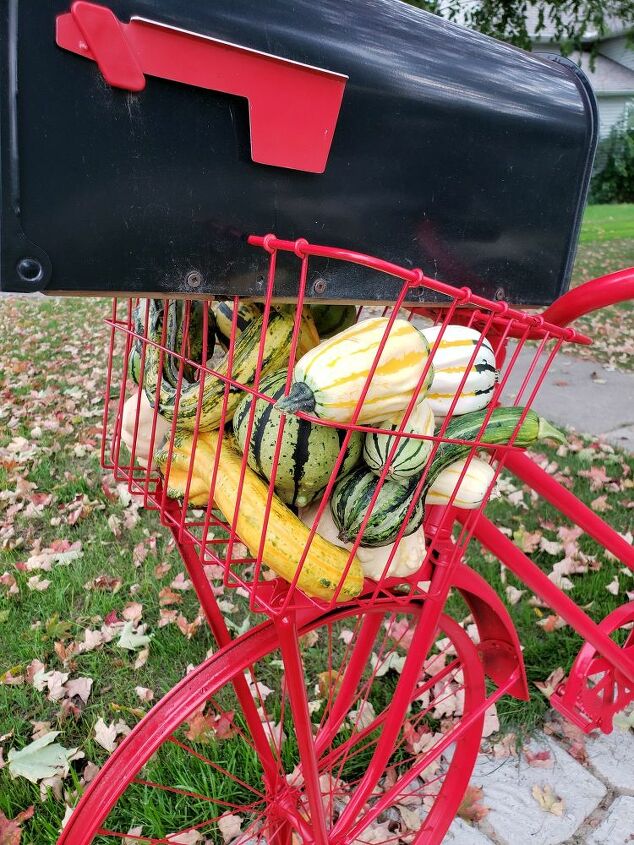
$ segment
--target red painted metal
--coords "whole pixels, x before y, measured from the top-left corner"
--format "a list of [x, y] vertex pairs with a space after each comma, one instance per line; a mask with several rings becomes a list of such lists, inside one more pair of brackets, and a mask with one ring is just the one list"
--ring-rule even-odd
[[452, 577], [452, 586], [461, 593], [473, 616], [479, 635], [479, 648], [485, 672], [499, 687], [514, 673], [517, 678], [516, 684], [507, 692], [520, 700], [528, 700], [530, 696], [519, 637], [507, 609], [495, 591], [482, 576], [464, 564], [455, 568]]
[[[599, 655], [590, 643], [585, 643], [578, 654], [566, 682], [556, 689], [550, 700], [552, 706], [587, 733], [598, 728], [607, 734], [613, 730], [613, 717], [634, 700], [634, 684], [623, 676], [618, 667]], [[634, 602], [629, 602], [610, 613], [599, 625], [601, 631], [609, 636], [619, 629], [630, 628], [623, 649], [634, 661], [634, 631], [630, 629], [634, 621]]]
[[[134, 301], [113, 305], [101, 461], [147, 507], [156, 509], [173, 534], [220, 650], [159, 703], [119, 748], [89, 788], [60, 839], [60, 845], [89, 845], [109, 811], [153, 752], [168, 740], [199, 759], [203, 758], [172, 734], [214, 691], [232, 689], [245, 723], [241, 737], [257, 754], [263, 768], [261, 790], [249, 806], [267, 826], [267, 841], [288, 845], [296, 839], [341, 845], [363, 838], [364, 829], [388, 807], [391, 800], [454, 744], [454, 755], [416, 842], [438, 845], [458, 808], [478, 750], [485, 709], [506, 693], [526, 700], [528, 691], [520, 644], [508, 612], [491, 587], [464, 564], [464, 551], [473, 535], [587, 640], [566, 683], [558, 689], [552, 702], [581, 726], [609, 730], [617, 708], [633, 699], [634, 655], [631, 634], [621, 649], [609, 635], [634, 619], [630, 606], [596, 624], [483, 515], [484, 505], [474, 511], [459, 511], [452, 495], [447, 507], [428, 507], [424, 524], [427, 543], [418, 571], [406, 578], [387, 576], [397, 548], [393, 548], [378, 580], [367, 579], [356, 601], [339, 604], [340, 590], [379, 492], [378, 488], [331, 601], [310, 597], [299, 589], [298, 580], [353, 432], [382, 432], [377, 425], [358, 425], [362, 405], [401, 306], [425, 298], [424, 288], [447, 297], [446, 308], [426, 311], [442, 329], [429, 354], [436, 352], [446, 326], [459, 321], [483, 333], [470, 358], [473, 365], [484, 337], [492, 343], [502, 372], [480, 431], [469, 440], [450, 440], [445, 433], [457, 401], [432, 437], [404, 433], [415, 399], [407, 406], [396, 436], [431, 440], [430, 459], [416, 486], [416, 496], [421, 494], [431, 460], [443, 441], [467, 445], [470, 455], [486, 452], [495, 463], [495, 479], [503, 468], [509, 469], [633, 569], [634, 549], [513, 445], [519, 425], [505, 447], [483, 444], [482, 433], [514, 370], [524, 367], [514, 404], [530, 409], [549, 366], [564, 343], [589, 343], [589, 338], [562, 324], [596, 305], [616, 301], [631, 289], [632, 271], [625, 271], [571, 292], [539, 317], [429, 278], [420, 272], [351, 251], [264, 236], [248, 239], [270, 255], [262, 312], [263, 327], [273, 314], [278, 253], [286, 251], [297, 258], [297, 295], [285, 382], [288, 391], [300, 337], [302, 308], [313, 257], [359, 264], [402, 280], [401, 293], [385, 311], [385, 331], [350, 422], [343, 424], [298, 414], [303, 419], [339, 429], [341, 448], [318, 508], [291, 584], [267, 574], [265, 544], [286, 420], [279, 425], [259, 545], [245, 552], [237, 530], [248, 466], [243, 455], [234, 513], [220, 514], [214, 503], [220, 455], [204, 470], [208, 486], [201, 492], [195, 445], [204, 434], [203, 392], [208, 379], [224, 384], [218, 437], [231, 431], [229, 400], [235, 388], [270, 403], [260, 387], [265, 361], [265, 331], [258, 344], [254, 379], [246, 385], [234, 376], [234, 352], [239, 330], [236, 297], [224, 371], [219, 370], [207, 347], [209, 308], [203, 310], [203, 350], [198, 358], [191, 356], [191, 302], [184, 306], [182, 336], [177, 349], [167, 334], [170, 300], [155, 306], [161, 331], [154, 327], [147, 307], [140, 318]], [[136, 413], [129, 454], [123, 452], [123, 415], [126, 398], [134, 396], [132, 359], [141, 385], [148, 367], [158, 365], [158, 389], [170, 379], [175, 393], [172, 423], [168, 425], [166, 478], [176, 460], [176, 421], [183, 391], [199, 384], [192, 427], [193, 450], [184, 471], [184, 500], [171, 500], [156, 467], [139, 465], [141, 394], [132, 399]], [[250, 688], [246, 677], [276, 649], [281, 649], [286, 675], [279, 693], [282, 725], [285, 712], [292, 714], [301, 760], [301, 789], [284, 775], [282, 742], [265, 734], [260, 717], [267, 707], [257, 685]], [[413, 709], [426, 696], [440, 702], [458, 673], [464, 679], [465, 713], [426, 754], [406, 756], [403, 741], [403, 721], [408, 713], [414, 729], [424, 724], [434, 705]], [[395, 649], [384, 615], [411, 615], [402, 670], [390, 703], [368, 726], [361, 723], [362, 707], [379, 676], [380, 663]], [[323, 713], [313, 725], [299, 636], [322, 627], [331, 633], [323, 655], [330, 684]], [[211, 572], [227, 588], [247, 594], [250, 608], [274, 619], [231, 641], [208, 577]], [[459, 590], [473, 615], [480, 641], [477, 650], [457, 624], [443, 614], [450, 590]], [[367, 805], [396, 747], [411, 766], [393, 789]], [[371, 754], [340, 811], [333, 811], [340, 775], [361, 751]], [[457, 653], [429, 678], [420, 673], [424, 655], [431, 655], [441, 630]], [[346, 645], [333, 648], [331, 625], [344, 617], [358, 619]], [[108, 73], [131, 74], [118, 34], [113, 35], [122, 55]], [[154, 409], [149, 427], [151, 455], [158, 444], [158, 408]], [[103, 32], [93, 23], [96, 45], [113, 24], [103, 16]], [[350, 737], [342, 740], [340, 731], [356, 711]], [[484, 674], [497, 686], [493, 695], [484, 697]], [[396, 539], [402, 539], [415, 504], [414, 498]], [[528, 360], [520, 354], [529, 340], [537, 341]], [[145, 780], [146, 788], [179, 790]], [[247, 421], [247, 441], [254, 427], [253, 411]], [[393, 459], [400, 440], [391, 447], [387, 465]], [[599, 672], [606, 679], [598, 685], [591, 677]], [[379, 475], [379, 487], [387, 477], [388, 465]], [[509, 338], [518, 340], [506, 355]], [[113, 368], [122, 360], [119, 378]], [[466, 371], [456, 392], [465, 386]], [[422, 387], [429, 362], [418, 383]]]
[[624, 564], [634, 571], [634, 547], [574, 495], [538, 465], [523, 453], [508, 454], [505, 460], [505, 467], [529, 486], [592, 537], [602, 546], [609, 551]]
[[567, 595], [560, 590], [536, 564], [522, 552], [482, 514], [476, 514], [474, 518], [466, 511], [458, 517], [471, 523], [473, 534], [480, 543], [490, 551], [525, 584], [589, 643], [601, 655], [611, 664], [619, 669], [630, 683], [634, 683], [634, 656], [626, 653]]
[[590, 281], [571, 290], [561, 297], [544, 311], [543, 317], [547, 320], [561, 326], [566, 326], [588, 313], [622, 302], [634, 299], [634, 268], [627, 268]]
[[248, 98], [252, 157], [258, 163], [318, 173], [325, 170], [347, 79], [345, 75], [307, 65], [143, 18], [132, 18], [129, 23], [121, 23], [108, 7], [80, 0], [72, 4], [70, 11], [57, 17], [56, 39], [58, 46], [97, 63], [106, 81], [112, 86], [136, 92], [145, 88], [145, 77], [149, 76]]
[[[217, 652], [187, 676], [155, 706], [116, 750], [87, 789], [58, 841], [58, 845], [87, 845], [102, 831], [105, 818], [129, 785], [138, 782], [146, 783], [150, 796], [155, 784], [149, 779], [137, 780], [136, 775], [155, 751], [171, 739], [179, 726], [211, 697], [222, 699], [224, 689], [235, 684], [244, 671], [253, 672], [253, 667], [266, 660], [277, 647], [280, 633], [268, 622], [244, 635]], [[485, 697], [483, 672], [475, 648], [463, 630], [451, 618], [443, 617], [441, 627], [455, 655], [449, 667], [439, 668], [417, 692], [436, 690], [429, 706], [420, 713], [429, 713], [435, 701], [442, 702], [443, 679], [448, 673], [463, 678], [464, 701], [463, 718], [422, 756], [412, 760], [412, 769], [382, 796], [382, 807], [401, 801], [403, 791], [421, 771], [431, 765], [452, 744], [456, 751], [440, 782], [437, 796], [421, 829], [430, 845], [439, 845], [457, 809], [477, 756], [485, 711], [506, 689], [508, 684], [491, 697]], [[250, 788], [255, 799], [249, 806], [262, 809], [261, 818], [273, 830], [279, 830], [279, 819], [285, 817], [306, 843], [314, 840], [313, 833], [297, 806], [297, 795], [291, 784], [280, 781], [275, 789], [266, 793]], [[389, 707], [375, 721], [343, 743], [333, 745], [318, 759], [320, 777], [336, 776], [358, 745], [362, 745], [386, 720]], [[324, 618], [312, 619], [300, 626], [298, 633], [303, 635], [338, 621], [364, 617], [365, 611], [354, 607], [340, 607]], [[376, 818], [377, 808], [376, 804], [356, 825], [362, 830]], [[401, 604], [393, 600], [383, 607], [387, 615], [401, 610]], [[409, 610], [417, 615], [421, 607], [414, 601]], [[198, 755], [198, 759], [219, 769], [213, 761]], [[122, 838], [126, 832], [111, 831], [113, 837]], [[320, 726], [317, 730], [315, 747], [319, 746]], [[176, 796], [190, 794], [177, 788]], [[233, 810], [249, 810], [247, 806]], [[377, 780], [383, 771], [376, 771]], [[214, 795], [211, 802], [220, 800]]]

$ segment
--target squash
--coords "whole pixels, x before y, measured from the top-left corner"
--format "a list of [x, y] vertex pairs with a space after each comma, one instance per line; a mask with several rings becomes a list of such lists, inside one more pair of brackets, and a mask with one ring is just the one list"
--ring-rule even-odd
[[[427, 493], [425, 500], [425, 505], [447, 505], [457, 486], [457, 490], [452, 505], [462, 509], [475, 509], [481, 506], [495, 475], [494, 468], [487, 462], [477, 457], [461, 459], [452, 463], [440, 472]], [[464, 468], [468, 462], [468, 467], [458, 486], [458, 481]]]
[[[382, 547], [368, 548], [361, 546], [357, 549], [357, 556], [361, 564], [365, 577], [378, 581], [382, 577], [408, 578], [418, 571], [425, 560], [426, 552], [425, 530], [421, 527], [409, 536], [403, 536], [398, 544], [387, 573], [383, 576], [389, 558], [396, 544], [390, 544]], [[322, 514], [317, 530], [324, 539], [349, 550], [353, 548], [351, 543], [343, 543], [338, 536], [338, 530], [328, 506]], [[300, 511], [300, 518], [311, 529], [319, 504], [314, 504]]]
[[[139, 404], [137, 390], [125, 402], [122, 410], [121, 433], [121, 438], [132, 455], [133, 443], [135, 448], [134, 455], [136, 463], [146, 468], [150, 457], [150, 450], [152, 431], [155, 412], [142, 390]], [[157, 413], [154, 441], [155, 445], [160, 444], [171, 429], [171, 424]], [[136, 436], [136, 442], [134, 436], [135, 426], [137, 431]], [[137, 423], [137, 405], [138, 407], [138, 426]]]
[[[214, 300], [211, 304], [211, 309], [215, 318], [216, 328], [216, 336], [222, 347], [226, 350], [229, 345], [233, 323], [234, 305], [234, 300]], [[261, 317], [263, 309], [259, 304], [248, 301], [240, 301], [238, 307], [238, 313], [236, 325], [236, 339], [250, 323]]]
[[[204, 314], [207, 307], [207, 302], [192, 301], [190, 305], [187, 339], [184, 349], [187, 360], [183, 365], [183, 381], [188, 382], [195, 380], [197, 369], [196, 364], [202, 363], [204, 326]], [[185, 326], [185, 300], [171, 300], [168, 309], [168, 322], [164, 347], [180, 355], [183, 345], [183, 333]], [[159, 307], [156, 300], [142, 299], [133, 311], [133, 329], [137, 334], [144, 338], [146, 309], [150, 308], [150, 320]], [[135, 383], [139, 385], [143, 341], [135, 338], [129, 357], [129, 373]], [[180, 367], [180, 359], [172, 355], [164, 354], [163, 359], [163, 377], [173, 386], [177, 386]], [[208, 312], [207, 323], [206, 361], [210, 360], [213, 354], [215, 345], [215, 319], [213, 313]], [[160, 310], [165, 307], [161, 303]]]
[[[406, 534], [410, 534], [422, 523], [424, 515], [423, 503], [429, 490], [442, 471], [458, 460], [467, 458], [476, 447], [475, 440], [482, 444], [501, 445], [507, 444], [513, 436], [525, 409], [521, 407], [501, 407], [494, 409], [484, 431], [479, 432], [488, 412], [483, 410], [463, 415], [451, 420], [438, 447], [428, 471], [419, 499], [411, 515]], [[379, 479], [370, 470], [360, 467], [335, 484], [330, 501], [333, 517], [341, 539], [350, 542], [357, 536]], [[382, 546], [394, 541], [414, 495], [418, 480], [415, 476], [407, 486], [386, 480], [380, 492], [363, 535], [361, 546]], [[530, 409], [518, 430], [513, 443], [517, 446], [530, 446], [542, 439], [551, 439], [565, 443], [565, 435]], [[471, 441], [466, 443], [445, 442], [444, 439]]]
[[[232, 327], [234, 304], [232, 300], [220, 300], [212, 303], [212, 308], [216, 321], [216, 333], [219, 341], [224, 349], [228, 349], [230, 341]], [[311, 312], [309, 306], [305, 306], [302, 311], [301, 323], [296, 355], [297, 359], [320, 343], [320, 337]], [[264, 305], [247, 301], [239, 301], [238, 312], [235, 339], [246, 329], [249, 324], [262, 316]], [[285, 313], [294, 320], [296, 312], [295, 305], [277, 305], [277, 310]]]
[[[481, 333], [472, 328], [459, 325], [447, 325], [444, 330], [441, 341], [433, 355], [434, 375], [427, 397], [435, 415], [441, 417], [446, 416], [466, 371], [469, 367], [469, 373], [461, 391], [452, 415], [459, 415], [486, 407], [491, 401], [498, 378], [494, 352], [486, 337], [482, 342], [473, 364], [469, 365], [475, 346], [481, 337]], [[442, 327], [441, 325], [422, 329], [431, 350]]]
[[[426, 440], [369, 432], [365, 435], [363, 455], [365, 462], [375, 474], [380, 475], [389, 457], [394, 442], [398, 439], [398, 445], [388, 467], [387, 478], [406, 484], [412, 476], [420, 475], [424, 469], [433, 445], [433, 439]], [[424, 399], [414, 407], [404, 428], [404, 433], [414, 433], [431, 437], [434, 433], [434, 415], [429, 403]], [[378, 428], [397, 431], [401, 424], [404, 414], [400, 412], [378, 424]]]
[[[327, 484], [339, 454], [345, 432], [334, 428], [312, 423], [289, 414], [286, 420], [282, 437], [282, 443], [275, 481], [275, 491], [286, 504], [303, 507], [311, 503]], [[280, 412], [264, 399], [257, 399], [248, 452], [249, 465], [267, 480], [271, 478], [274, 453], [279, 437]], [[244, 453], [251, 408], [253, 404], [253, 396], [247, 392], [241, 401], [234, 415], [233, 424], [238, 445]], [[284, 369], [267, 376], [260, 382], [259, 391], [275, 400], [283, 396], [288, 372]], [[353, 432], [338, 474], [344, 475], [356, 466], [361, 458], [363, 435], [359, 432]]]
[[[220, 452], [215, 488], [213, 492], [214, 502], [229, 524], [233, 523], [236, 507], [238, 506], [236, 532], [253, 557], [257, 556], [261, 541], [269, 486], [250, 468], [246, 466], [240, 503], [237, 498], [242, 466], [242, 457], [233, 446], [232, 438], [225, 437], [218, 446], [219, 435], [215, 433], [201, 434], [197, 440], [193, 464], [192, 483], [198, 491], [206, 482], [207, 495], [218, 448]], [[293, 580], [309, 537], [309, 530], [277, 496], [273, 495], [263, 550], [263, 560], [275, 573], [289, 582]], [[315, 534], [310, 543], [297, 583], [298, 587], [308, 595], [326, 600], [332, 600], [348, 563], [349, 553]], [[172, 457], [173, 477], [171, 471], [166, 483], [169, 496], [182, 495], [185, 489], [179, 490], [191, 459], [193, 443], [191, 434], [180, 434], [177, 439]], [[354, 556], [338, 597], [339, 602], [349, 600], [360, 594], [363, 584], [363, 574], [359, 560]], [[165, 472], [170, 449], [166, 448], [156, 453], [155, 458], [160, 469]], [[192, 504], [203, 504], [199, 492]]]
[[327, 339], [349, 327], [355, 324], [357, 320], [357, 309], [354, 305], [332, 304], [313, 304], [310, 307], [319, 335], [322, 339]]
[[[264, 331], [264, 356], [262, 362], [261, 375], [277, 370], [288, 361], [289, 351], [293, 328], [293, 317], [288, 313], [272, 309], [265, 331], [262, 317], [250, 322], [237, 339], [234, 346], [231, 379], [240, 384], [251, 385], [255, 378], [260, 340]], [[159, 349], [150, 343], [147, 348], [144, 381], [144, 389], [152, 407], [156, 404], [162, 416], [171, 421], [176, 410], [177, 390], [163, 377], [158, 391]], [[200, 431], [208, 431], [219, 427], [222, 411], [226, 383], [222, 378], [207, 374], [204, 381], [200, 420]], [[188, 382], [183, 381], [179, 398], [177, 430], [194, 430], [201, 385], [200, 381]], [[159, 300], [150, 315], [149, 338], [160, 343], [163, 311]], [[229, 386], [225, 418], [230, 421], [243, 393], [239, 384]], [[222, 376], [228, 376], [229, 353], [214, 369]]]
[[[344, 542], [353, 542], [359, 533], [370, 502], [381, 480], [365, 466], [360, 466], [335, 484], [330, 499], [330, 507], [334, 521], [339, 531], [339, 538]], [[408, 509], [412, 501], [418, 479], [415, 479], [407, 485], [387, 480], [383, 483], [362, 536], [361, 546], [370, 547], [384, 546], [394, 542], [405, 520]], [[419, 497], [408, 522], [404, 536], [411, 534], [421, 526], [424, 514], [423, 500]]]
[[[323, 419], [346, 423], [351, 421], [388, 324], [388, 318], [377, 317], [358, 323], [322, 343], [304, 355], [295, 365], [293, 382], [289, 396], [279, 400], [276, 407], [284, 413], [306, 412]], [[357, 420], [360, 424], [378, 422], [407, 407], [425, 369], [429, 348], [424, 335], [407, 320], [395, 319]], [[419, 395], [421, 400], [433, 376], [431, 367]]]

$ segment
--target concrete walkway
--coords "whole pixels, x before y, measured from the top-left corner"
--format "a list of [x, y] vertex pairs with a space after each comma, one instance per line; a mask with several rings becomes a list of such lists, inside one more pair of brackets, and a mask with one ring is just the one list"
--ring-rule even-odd
[[[579, 433], [597, 435], [618, 447], [634, 453], [634, 373], [607, 370], [601, 364], [560, 353], [555, 359], [533, 403], [534, 409], [554, 423], [572, 427]], [[509, 398], [514, 397], [521, 385], [522, 380], [534, 358], [535, 350], [530, 348], [522, 350], [512, 372], [505, 395]]]
[[[586, 739], [584, 748], [576, 747], [576, 759], [561, 744], [542, 734], [535, 737], [528, 745], [528, 757], [524, 752], [501, 760], [481, 753], [470, 783], [484, 790], [480, 805], [489, 809], [488, 813], [476, 827], [457, 819], [444, 841], [448, 845], [632, 845], [634, 841], [634, 734], [630, 728], [616, 726], [611, 735], [593, 734]], [[540, 797], [549, 809], [540, 804]]]

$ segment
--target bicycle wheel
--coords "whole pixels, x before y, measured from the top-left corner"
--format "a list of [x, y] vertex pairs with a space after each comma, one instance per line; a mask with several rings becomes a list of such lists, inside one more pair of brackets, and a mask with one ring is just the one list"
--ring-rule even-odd
[[[209, 658], [157, 703], [108, 760], [80, 800], [57, 845], [103, 845], [124, 839], [129, 843], [226, 842], [241, 845], [260, 843], [306, 843], [314, 841], [304, 786], [275, 627], [270, 621], [254, 628]], [[475, 712], [485, 699], [483, 670], [475, 646], [455, 621], [443, 615], [432, 650], [423, 661], [410, 708], [387, 768], [377, 774], [375, 790], [349, 831], [337, 831], [336, 821], [367, 769], [384, 721], [390, 718], [390, 699], [423, 605], [413, 600], [405, 604], [393, 599], [372, 608], [344, 607], [300, 625], [300, 643], [325, 817], [328, 828], [327, 841], [440, 843], [458, 809], [478, 753], [484, 714]], [[248, 680], [267, 735], [277, 776], [272, 779], [256, 749], [232, 683], [242, 676]]]

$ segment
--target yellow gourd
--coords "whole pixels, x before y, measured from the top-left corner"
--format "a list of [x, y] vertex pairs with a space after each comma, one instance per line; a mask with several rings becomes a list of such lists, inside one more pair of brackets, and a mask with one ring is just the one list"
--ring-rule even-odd
[[[246, 467], [241, 498], [237, 504], [237, 494], [243, 459], [234, 447], [231, 439], [226, 437], [222, 440], [215, 487], [213, 492], [214, 502], [229, 524], [233, 523], [236, 507], [238, 503], [236, 531], [254, 558], [259, 553], [269, 487], [250, 467]], [[277, 496], [273, 494], [263, 550], [263, 562], [277, 574], [289, 582], [293, 580], [308, 540], [309, 530]], [[333, 598], [347, 565], [349, 553], [315, 534], [306, 555], [297, 584], [307, 595], [329, 600]], [[207, 503], [210, 483], [218, 447], [218, 435], [213, 433], [199, 435], [194, 456], [190, 504], [202, 505]], [[184, 434], [177, 436], [172, 455], [172, 462], [167, 485], [169, 495], [175, 497], [183, 495], [193, 446], [192, 437]], [[363, 587], [363, 573], [359, 559], [354, 557], [338, 596], [338, 601], [346, 601], [358, 595]], [[160, 470], [165, 473], [169, 451], [165, 448], [154, 455]]]

